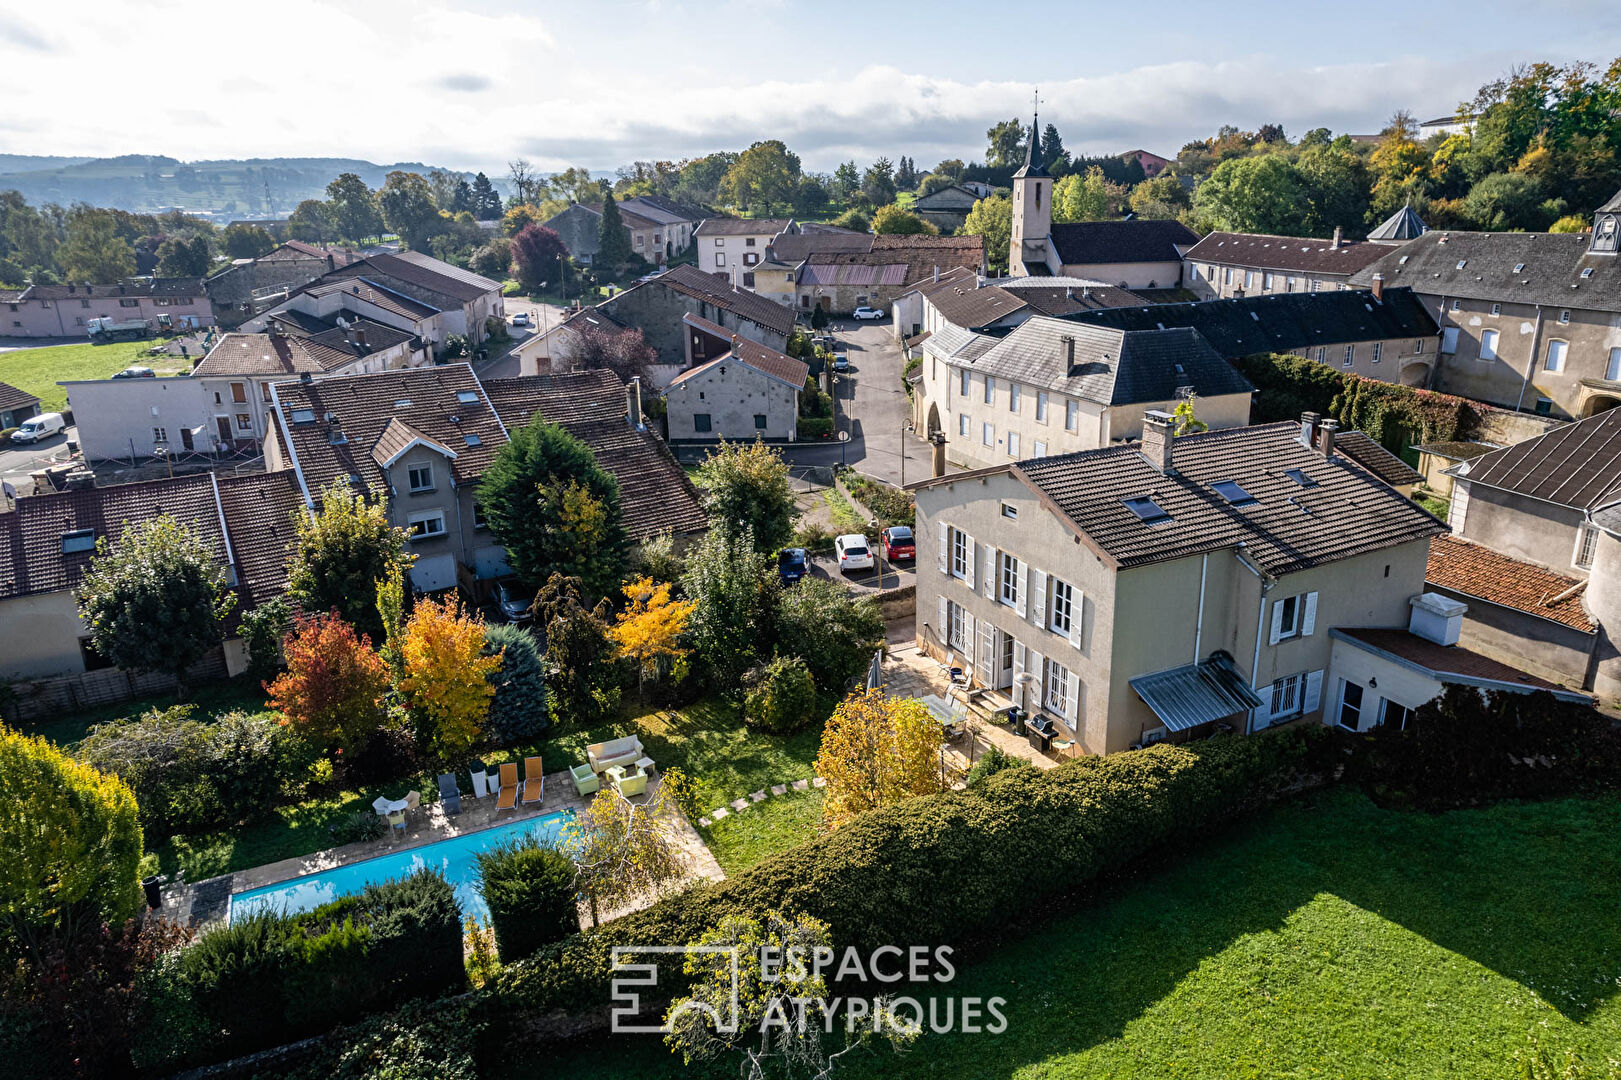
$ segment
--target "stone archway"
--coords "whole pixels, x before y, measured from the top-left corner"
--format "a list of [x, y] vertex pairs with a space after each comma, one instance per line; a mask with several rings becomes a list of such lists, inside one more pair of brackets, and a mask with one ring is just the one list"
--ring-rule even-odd
[[1595, 393], [1591, 395], [1582, 403], [1582, 414], [1584, 418], [1594, 416], [1614, 408], [1621, 406], [1621, 398], [1612, 395]]
[[1431, 369], [1428, 363], [1415, 363], [1404, 366], [1399, 373], [1399, 381], [1401, 385], [1413, 388], [1424, 388], [1428, 386]]

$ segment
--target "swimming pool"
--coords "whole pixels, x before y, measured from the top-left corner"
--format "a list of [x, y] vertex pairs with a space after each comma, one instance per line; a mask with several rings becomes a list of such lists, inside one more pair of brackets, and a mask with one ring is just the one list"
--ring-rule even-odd
[[535, 818], [525, 819], [327, 870], [232, 895], [229, 917], [266, 909], [288, 913], [308, 911], [344, 895], [360, 892], [367, 885], [398, 879], [424, 868], [441, 870], [453, 889], [464, 913], [488, 922], [489, 912], [477, 887], [476, 854], [528, 833], [545, 842], [556, 843], [575, 815], [570, 809]]

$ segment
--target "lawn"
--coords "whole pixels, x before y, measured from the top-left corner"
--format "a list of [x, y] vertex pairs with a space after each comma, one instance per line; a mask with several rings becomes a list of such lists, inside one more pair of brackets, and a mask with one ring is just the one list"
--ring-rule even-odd
[[[1286, 805], [1204, 846], [1202, 853], [1151, 867], [1097, 895], [1019, 914], [1020, 939], [976, 963], [960, 963], [951, 995], [1006, 998], [1004, 1034], [927, 1035], [901, 1058], [885, 1049], [850, 1061], [850, 1075], [890, 1077], [1459, 1078], [1514, 1078], [1532, 1037], [1556, 1062], [1575, 1051], [1602, 1078], [1621, 1068], [1621, 841], [1621, 799], [1568, 800], [1429, 815], [1381, 810], [1354, 789], [1336, 789]], [[576, 1077], [691, 1075], [654, 1038], [625, 1036], [591, 1041], [550, 1059], [553, 1070]], [[735, 1062], [712, 1071], [712, 1075], [735, 1075]]]
[[190, 361], [180, 357], [163, 354], [153, 357], [146, 355], [153, 345], [152, 340], [95, 345], [90, 343], [15, 350], [0, 353], [0, 380], [39, 397], [43, 411], [61, 411], [67, 404], [67, 391], [56, 383], [62, 380], [86, 380], [106, 378], [128, 366], [139, 365], [152, 367], [161, 374], [174, 374], [189, 370]]

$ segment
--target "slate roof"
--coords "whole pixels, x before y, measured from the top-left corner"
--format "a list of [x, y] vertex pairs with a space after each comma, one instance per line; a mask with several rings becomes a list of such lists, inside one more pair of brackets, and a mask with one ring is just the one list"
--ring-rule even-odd
[[1193, 246], [1199, 239], [1188, 227], [1174, 220], [1133, 220], [1084, 222], [1050, 225], [1050, 236], [1061, 263], [1065, 265], [1107, 263], [1180, 262], [1183, 256], [1178, 249]]
[[1413, 239], [1428, 231], [1428, 227], [1411, 207], [1408, 203], [1398, 210], [1368, 234], [1367, 240], [1386, 241], [1405, 241]]
[[549, 421], [560, 424], [591, 447], [598, 460], [619, 483], [622, 520], [628, 535], [639, 542], [665, 532], [688, 533], [702, 530], [708, 525], [698, 492], [660, 439], [649, 432], [632, 430], [625, 418], [625, 386], [614, 373], [602, 370], [490, 380], [484, 384], [489, 397], [510, 428], [526, 425], [537, 412]]
[[[335, 293], [346, 293], [382, 309], [412, 320], [423, 320], [441, 312], [440, 308], [363, 277], [327, 281], [307, 288], [303, 292], [315, 297], [322, 297]], [[271, 315], [280, 316], [285, 312], [275, 311]]]
[[619, 205], [622, 209], [628, 206], [641, 216], [660, 224], [671, 224], [685, 222], [700, 222], [711, 216], [706, 212], [657, 195], [643, 195], [620, 200]]
[[1345, 241], [1336, 249], [1331, 240], [1259, 234], [1211, 232], [1182, 256], [1188, 261], [1303, 274], [1352, 275], [1380, 259], [1392, 250], [1390, 246], [1367, 242]]
[[[1280, 575], [1446, 533], [1446, 526], [1357, 466], [1341, 458], [1329, 459], [1298, 441], [1299, 423], [1286, 422], [1181, 436], [1173, 441], [1173, 474], [1162, 475], [1134, 444], [1029, 460], [1001, 467], [1047, 497], [1053, 506], [1100, 553], [1122, 569], [1231, 548], [1242, 541], [1246, 557], [1266, 574]], [[1170, 517], [1153, 524], [1141, 520], [1122, 500], [1151, 496]], [[1210, 486], [1221, 481], [1237, 481], [1255, 501], [1232, 506]], [[1304, 487], [1285, 473], [1297, 469], [1313, 483]], [[923, 482], [922, 487], [961, 480], [961, 475]]]
[[1385, 288], [1382, 301], [1375, 301], [1366, 290], [1340, 290], [1262, 295], [1138, 307], [1119, 307], [1073, 314], [1073, 321], [1122, 329], [1148, 329], [1178, 326], [1195, 328], [1224, 356], [1231, 358], [1269, 351], [1285, 351], [1322, 345], [1435, 336], [1437, 324], [1410, 288]]
[[336, 266], [343, 266], [360, 260], [363, 256], [350, 249], [327, 248], [296, 240], [289, 240], [280, 244], [271, 251], [249, 262], [285, 262], [332, 258]]
[[29, 300], [41, 299], [54, 300], [115, 296], [128, 297], [202, 297], [204, 293], [202, 280], [197, 278], [163, 278], [165, 279], [136, 280], [112, 284], [88, 284], [34, 285], [24, 291], [23, 298]]
[[[682, 318], [685, 324], [698, 328], [711, 336], [730, 342], [730, 355], [750, 367], [797, 389], [804, 388], [810, 369], [804, 362], [740, 336], [709, 320], [688, 313]], [[689, 377], [696, 371], [703, 370], [726, 358], [724, 356], [681, 373], [672, 381], [672, 385]]]
[[771, 261], [794, 264], [802, 262], [814, 253], [831, 252], [866, 252], [872, 250], [874, 238], [871, 234], [844, 231], [834, 232], [813, 231], [780, 235], [767, 246], [767, 259]]
[[493, 291], [499, 292], [502, 284], [418, 252], [407, 251], [396, 254], [389, 253], [368, 256], [348, 266], [337, 269], [325, 277], [322, 282], [358, 277], [370, 279], [379, 276], [392, 278], [408, 288], [413, 287], [454, 298], [463, 303], [470, 302]]
[[1426, 576], [1429, 584], [1461, 595], [1517, 610], [1570, 627], [1584, 633], [1594, 633], [1596, 628], [1583, 607], [1579, 590], [1571, 592], [1581, 581], [1452, 536], [1439, 536], [1431, 541]]
[[[795, 324], [795, 313], [788, 308], [753, 292], [739, 289], [689, 264], [681, 264], [670, 268], [650, 281], [639, 284], [619, 295], [627, 295], [635, 289], [663, 286], [711, 304], [785, 335], [791, 333]], [[612, 311], [615, 300], [611, 299], [598, 306]]]
[[0, 382], [0, 411], [9, 411], [28, 406], [38, 406], [41, 402], [37, 397], [9, 384]]
[[1565, 506], [1586, 509], [1612, 502], [1621, 491], [1621, 410], [1611, 410], [1560, 427], [1535, 438], [1507, 446], [1475, 458], [1451, 473], [1457, 478]]
[[1414, 449], [1422, 453], [1428, 453], [1450, 461], [1465, 461], [1490, 453], [1499, 447], [1487, 443], [1471, 441], [1444, 441], [1419, 445], [1415, 444]]
[[1383, 273], [1386, 286], [1408, 285], [1421, 294], [1469, 299], [1542, 305], [1551, 308], [1621, 312], [1621, 263], [1614, 255], [1588, 255], [1589, 234], [1524, 233], [1510, 232], [1487, 233], [1432, 230], [1398, 248], [1384, 247], [1385, 256], [1352, 276], [1352, 284], [1370, 285], [1374, 273]]
[[[627, 208], [623, 202], [615, 203], [620, 211], [622, 224], [628, 229], [643, 229], [662, 228], [664, 222], [655, 219], [638, 213], [633, 209]], [[604, 203], [579, 203], [574, 205], [586, 210], [600, 218], [603, 212]]]
[[1378, 478], [1393, 487], [1419, 483], [1424, 476], [1361, 430], [1349, 429], [1336, 432], [1336, 449]]
[[1064, 284], [1067, 278], [1033, 277], [1000, 282], [999, 287], [1005, 288], [1024, 301], [1033, 313], [1062, 317], [1084, 312], [1118, 307], [1143, 305], [1146, 301], [1143, 295], [1115, 286], [1092, 282], [1080, 285]]
[[698, 225], [695, 235], [710, 237], [718, 235], [775, 235], [784, 231], [793, 223], [793, 219], [750, 219], [714, 217], [707, 217]]
[[959, 184], [954, 184], [918, 198], [913, 202], [913, 210], [937, 210], [954, 211], [970, 208], [981, 198], [975, 192]]
[[1466, 684], [1493, 683], [1504, 689], [1553, 692], [1573, 700], [1590, 701], [1589, 696], [1572, 693], [1551, 682], [1459, 646], [1445, 646], [1400, 628], [1335, 628], [1330, 633], [1352, 643], [1420, 667], [1433, 674], [1442, 682], [1462, 682]]
[[[1166, 401], [1176, 398], [1179, 387], [1192, 386], [1199, 397], [1252, 392], [1253, 386], [1195, 332], [1183, 329], [1128, 332], [1078, 325], [1069, 321], [1040, 316], [1027, 319], [970, 363], [976, 372], [1049, 389], [1100, 404], [1113, 405]], [[1074, 366], [1065, 367], [1065, 337], [1074, 338]]]

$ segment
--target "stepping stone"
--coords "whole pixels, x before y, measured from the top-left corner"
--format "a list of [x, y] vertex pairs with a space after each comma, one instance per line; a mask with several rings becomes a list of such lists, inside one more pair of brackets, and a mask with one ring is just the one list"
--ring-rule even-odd
[[750, 800], [755, 803], [763, 801], [768, 797], [764, 790], [759, 790], [748, 795]]
[[734, 812], [740, 812], [748, 808], [750, 804], [745, 798], [739, 798], [730, 804]]
[[817, 777], [812, 781], [812, 785], [817, 788], [824, 788], [826, 785], [826, 779], [821, 777]]
[[711, 825], [711, 819], [701, 815], [698, 821], [698, 825], [704, 827]]
[[787, 790], [787, 785], [783, 784], [772, 785], [770, 789], [772, 795], [779, 796], [786, 794]]
[[711, 812], [710, 816], [714, 821], [718, 821], [729, 816], [729, 811], [724, 808], [717, 808]]
[[809, 781], [801, 779], [792, 782], [792, 788], [797, 791], [803, 791], [809, 789]]

